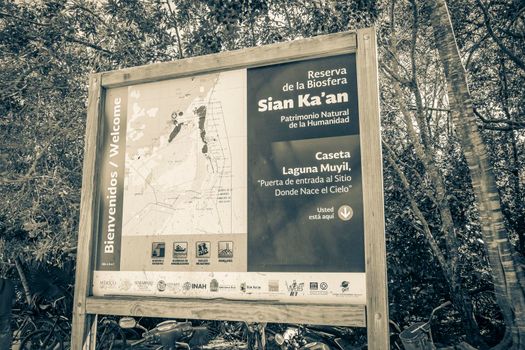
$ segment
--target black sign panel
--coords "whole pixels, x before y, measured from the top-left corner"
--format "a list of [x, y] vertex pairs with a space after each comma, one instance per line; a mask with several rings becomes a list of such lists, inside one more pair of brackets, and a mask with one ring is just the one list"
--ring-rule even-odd
[[361, 166], [355, 54], [343, 55], [248, 69], [248, 267], [248, 271], [283, 272], [365, 272]]
[[120, 267], [122, 225], [124, 174], [127, 110], [127, 87], [107, 90], [103, 129], [104, 134], [101, 147], [102, 152], [101, 156], [100, 177], [98, 190], [100, 201], [99, 211], [100, 217], [98, 232], [98, 252], [96, 262], [96, 269], [103, 271], [118, 271]]

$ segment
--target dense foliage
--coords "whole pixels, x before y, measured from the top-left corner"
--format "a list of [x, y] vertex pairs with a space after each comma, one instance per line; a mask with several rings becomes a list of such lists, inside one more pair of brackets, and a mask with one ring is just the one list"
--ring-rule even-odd
[[[387, 239], [390, 318], [404, 326], [425, 318], [433, 307], [445, 300], [454, 300], [454, 308], [442, 313], [437, 338], [442, 342], [456, 343], [465, 339], [478, 345], [499, 343], [506, 329], [494, 297], [493, 276], [488, 263], [468, 167], [450, 114], [447, 84], [437, 50], [432, 25], [432, 10], [426, 2], [384, 0], [318, 0], [312, 1], [290, 0], [176, 0], [106, 0], [45, 0], [32, 2], [0, 0], [0, 194], [4, 200], [0, 210], [0, 274], [15, 276], [14, 259], [34, 264], [67, 268], [75, 257], [79, 212], [88, 75], [92, 73], [284, 41], [376, 25], [380, 54], [380, 89], [384, 151], [384, 179]], [[517, 255], [525, 254], [525, 88], [525, 5], [522, 1], [450, 0], [448, 4], [460, 54], [468, 75], [471, 97], [496, 178], [507, 231]], [[479, 327], [481, 339], [476, 339], [475, 322]]]

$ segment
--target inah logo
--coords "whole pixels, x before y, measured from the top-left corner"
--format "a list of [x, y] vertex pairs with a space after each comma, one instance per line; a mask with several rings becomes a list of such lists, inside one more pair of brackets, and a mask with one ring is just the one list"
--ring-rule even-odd
[[183, 288], [185, 291], [189, 291], [191, 289], [192, 285], [190, 282], [186, 282], [183, 284]]
[[244, 281], [242, 284], [241, 282], [240, 288], [242, 292], [246, 292], [246, 284]]
[[194, 289], [206, 289], [207, 287], [207, 285], [205, 284], [197, 283], [193, 283], [192, 285], [191, 283], [191, 288]]
[[286, 284], [287, 288], [290, 293], [290, 296], [297, 296], [298, 294], [298, 292], [302, 292], [304, 288], [304, 283], [297, 283], [296, 280], [293, 280], [292, 284], [289, 285], [287, 281]]
[[319, 286], [318, 282], [310, 282], [310, 290], [318, 290]]
[[343, 293], [348, 291], [349, 289], [349, 282], [347, 281], [343, 281], [341, 284], [342, 291]]

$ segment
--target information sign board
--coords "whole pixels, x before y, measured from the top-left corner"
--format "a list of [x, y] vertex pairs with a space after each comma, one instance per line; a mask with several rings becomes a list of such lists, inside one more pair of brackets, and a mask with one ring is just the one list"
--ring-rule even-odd
[[95, 295], [148, 295], [152, 296], [306, 301], [366, 304], [366, 291], [359, 123], [355, 53], [198, 75], [106, 90], [99, 196], [100, 200], [97, 255], [93, 289]]
[[83, 181], [72, 346], [86, 345], [93, 315], [102, 314], [345, 325], [368, 326], [369, 346], [381, 349], [387, 342], [386, 276], [375, 40], [373, 28], [314, 38], [93, 75], [91, 79]]

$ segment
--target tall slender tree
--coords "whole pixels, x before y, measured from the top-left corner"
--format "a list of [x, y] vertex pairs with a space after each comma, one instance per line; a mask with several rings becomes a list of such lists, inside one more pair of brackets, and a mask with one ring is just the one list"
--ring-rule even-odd
[[449, 12], [445, 0], [436, 0], [431, 6], [434, 31], [436, 44], [446, 77], [449, 102], [452, 119], [460, 140], [470, 172], [472, 184], [476, 199], [476, 205], [480, 215], [481, 227], [493, 274], [497, 301], [501, 308], [507, 329], [506, 337], [499, 347], [504, 348], [511, 344], [516, 349], [525, 347], [525, 279], [523, 267], [519, 262], [506, 231], [496, 181], [488, 157], [486, 149], [477, 126], [465, 71], [457, 46]]

